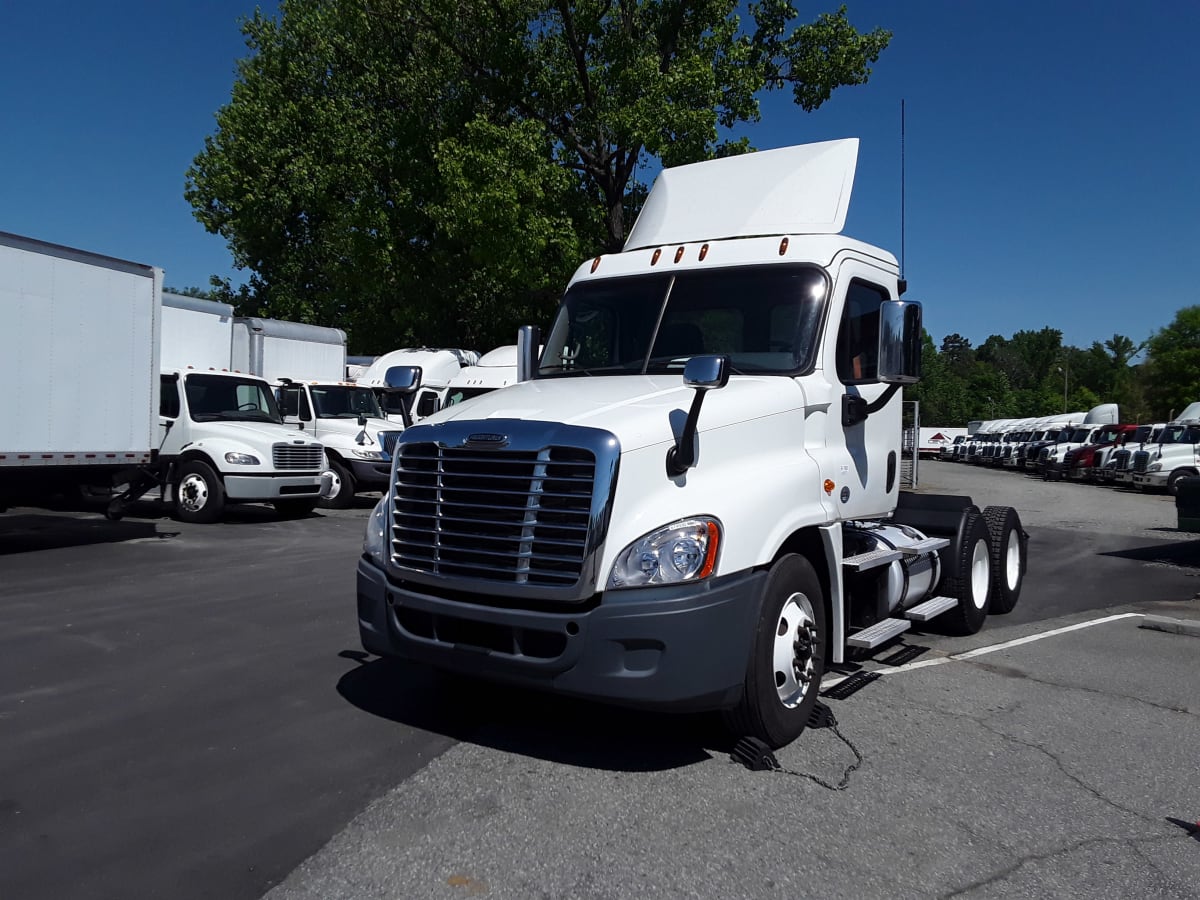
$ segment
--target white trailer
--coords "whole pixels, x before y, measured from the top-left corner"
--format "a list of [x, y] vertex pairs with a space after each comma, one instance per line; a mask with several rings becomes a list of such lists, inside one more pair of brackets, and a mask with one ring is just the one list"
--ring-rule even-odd
[[150, 462], [158, 443], [158, 429], [161, 269], [0, 232], [0, 383], [0, 508], [15, 501], [39, 505], [53, 493], [109, 484], [118, 469]]
[[234, 319], [231, 366], [234, 370], [259, 376], [274, 384], [282, 378], [319, 381], [334, 383], [344, 381], [346, 376], [346, 334], [339, 329], [294, 322], [253, 317], [238, 317]]
[[231, 305], [215, 301], [164, 292], [162, 298], [162, 350], [161, 367], [168, 369], [183, 369], [188, 368], [223, 371], [231, 369], [234, 309]]
[[[622, 251], [587, 260], [570, 280], [539, 359], [536, 329], [522, 330], [518, 358], [521, 383], [444, 409], [400, 433], [394, 448], [391, 488], [370, 517], [356, 571], [359, 636], [366, 650], [472, 676], [646, 708], [721, 711], [733, 732], [778, 747], [800, 734], [814, 709], [826, 666], [887, 644], [914, 624], [936, 618], [947, 631], [968, 635], [1016, 604], [1024, 577], [1027, 539], [1011, 507], [977, 508], [969, 497], [900, 493], [901, 386], [919, 378], [922, 330], [919, 305], [899, 299], [905, 288], [896, 259], [886, 251], [841, 235], [857, 160], [856, 139], [752, 153], [662, 171]], [[399, 390], [412, 376], [398, 366], [384, 378]]]

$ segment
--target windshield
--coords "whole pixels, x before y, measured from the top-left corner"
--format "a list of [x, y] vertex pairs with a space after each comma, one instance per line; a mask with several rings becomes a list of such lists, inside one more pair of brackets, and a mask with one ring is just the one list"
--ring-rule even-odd
[[1172, 425], [1165, 428], [1161, 433], [1160, 440], [1161, 444], [1186, 443], [1194, 443], [1196, 439], [1197, 426]]
[[1102, 429], [1097, 432], [1092, 439], [1092, 443], [1102, 444], [1116, 442], [1122, 433], [1121, 429], [1113, 428], [1109, 429]]
[[694, 355], [725, 354], [736, 372], [798, 373], [813, 366], [827, 290], [827, 279], [821, 269], [800, 264], [738, 267], [579, 281], [565, 295], [546, 341], [538, 376], [658, 373], [681, 370], [685, 361]]
[[1075, 443], [1088, 443], [1093, 430], [1089, 428], [1078, 428], [1073, 430], [1068, 440]]
[[256, 379], [202, 374], [187, 374], [185, 382], [185, 388], [190, 418], [200, 423], [213, 420], [282, 423], [273, 394], [266, 384]]
[[356, 419], [361, 415], [371, 418], [384, 418], [374, 392], [370, 388], [338, 385], [313, 385], [309, 389], [317, 418], [348, 419]]
[[1144, 442], [1149, 439], [1152, 431], [1152, 426], [1139, 426], [1134, 433], [1133, 436], [1128, 439], [1131, 442], [1139, 443]]

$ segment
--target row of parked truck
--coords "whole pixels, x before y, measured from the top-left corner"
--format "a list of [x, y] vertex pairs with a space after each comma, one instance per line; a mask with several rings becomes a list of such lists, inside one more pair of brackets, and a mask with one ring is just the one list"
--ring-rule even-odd
[[1188, 405], [1179, 416], [1166, 423], [1135, 424], [1119, 423], [1116, 404], [1102, 404], [1086, 412], [1022, 419], [1006, 419], [977, 422], [969, 435], [956, 437], [954, 443], [941, 449], [939, 456], [943, 460], [1014, 469], [1037, 475], [1047, 480], [1069, 480], [1128, 487], [1141, 490], [1164, 490], [1175, 496], [1182, 479], [1200, 474], [1200, 402]]
[[[6, 389], [0, 396], [0, 418], [5, 424], [0, 454], [0, 508], [21, 503], [39, 505], [55, 494], [111, 495], [107, 514], [119, 519], [128, 504], [154, 490], [183, 521], [214, 522], [229, 502], [267, 502], [288, 515], [305, 514], [318, 506], [349, 507], [356, 492], [386, 490], [389, 480], [388, 442], [406, 425], [447, 405], [515, 381], [515, 346], [484, 355], [462, 350], [405, 348], [368, 363], [353, 382], [347, 378], [346, 337], [340, 329], [236, 315], [231, 305], [165, 292], [159, 269], [0, 232], [0, 293], [8, 326], [0, 337], [0, 369]], [[394, 392], [384, 385], [383, 372], [400, 362], [421, 374], [414, 392]]]

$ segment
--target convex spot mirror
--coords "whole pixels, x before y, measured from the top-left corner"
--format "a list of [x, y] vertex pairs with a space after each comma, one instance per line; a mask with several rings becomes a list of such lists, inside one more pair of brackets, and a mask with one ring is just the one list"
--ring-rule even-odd
[[728, 358], [724, 356], [698, 356], [690, 358], [685, 364], [683, 375], [684, 385], [701, 391], [724, 387], [729, 381], [729, 365]]
[[882, 302], [880, 309], [880, 336], [877, 377], [879, 382], [898, 385], [913, 384], [921, 379], [922, 312], [920, 303], [900, 300]]

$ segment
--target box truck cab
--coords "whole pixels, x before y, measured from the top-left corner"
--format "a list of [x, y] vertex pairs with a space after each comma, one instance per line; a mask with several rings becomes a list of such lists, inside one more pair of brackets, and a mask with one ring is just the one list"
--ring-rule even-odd
[[1174, 496], [1177, 492], [1180, 479], [1200, 474], [1200, 401], [1189, 405], [1180, 416], [1168, 423], [1161, 433], [1158, 444], [1134, 453], [1131, 460], [1133, 486], [1141, 490], [1152, 489], [1164, 489]]
[[476, 677], [648, 708], [722, 711], [732, 731], [780, 747], [800, 734], [813, 710], [826, 666], [889, 641], [917, 622], [937, 617], [948, 630], [969, 634], [1016, 602], [1024, 574], [1026, 544], [1015, 509], [977, 508], [969, 498], [900, 493], [901, 387], [920, 376], [920, 307], [902, 300], [897, 260], [888, 252], [841, 235], [859, 144], [848, 140], [767, 151], [662, 171], [621, 252], [586, 261], [571, 278], [538, 359], [534, 329], [520, 333], [521, 383], [448, 408], [403, 431], [395, 444], [392, 486], [370, 517], [357, 572], [357, 617], [364, 648]]
[[402, 430], [403, 422], [389, 420], [384, 414], [374, 391], [364, 385], [353, 383], [300, 382], [284, 379], [274, 389], [284, 423], [298, 425], [304, 434], [320, 442], [325, 447], [331, 484], [318, 504], [326, 508], [349, 508], [356, 492], [372, 492], [387, 489], [390, 473], [390, 458], [385, 445], [389, 434]]
[[[313, 510], [327, 485], [325, 457], [322, 445], [282, 422], [271, 388], [263, 379], [249, 375], [213, 370], [169, 369], [162, 372], [160, 384], [160, 422], [164, 433], [160, 444], [157, 477], [165, 499], [172, 498], [177, 517], [187, 522], [216, 522], [227, 503], [269, 502], [285, 515], [301, 515]], [[109, 512], [120, 512], [120, 505]]]

